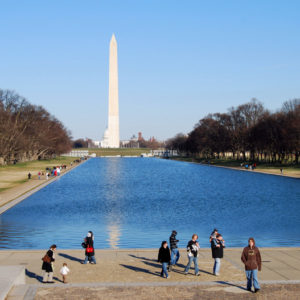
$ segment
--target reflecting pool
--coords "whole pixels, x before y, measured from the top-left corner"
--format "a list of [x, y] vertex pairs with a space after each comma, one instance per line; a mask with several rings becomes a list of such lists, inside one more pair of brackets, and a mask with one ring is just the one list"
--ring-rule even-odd
[[95, 158], [89, 160], [9, 210], [0, 216], [0, 248], [31, 249], [47, 248], [51, 244], [56, 243], [58, 247], [68, 249], [81, 247], [81, 242], [89, 229], [95, 233], [95, 248], [158, 248], [163, 240], [167, 240], [173, 228], [178, 231], [179, 247], [185, 247], [192, 234], [196, 232], [199, 236], [200, 247], [209, 247], [208, 239], [211, 231], [216, 227], [223, 235], [228, 247], [240, 247], [246, 245], [248, 237], [253, 236], [257, 241], [258, 246], [300, 246], [300, 180], [289, 178], [201, 165], [153, 158]]

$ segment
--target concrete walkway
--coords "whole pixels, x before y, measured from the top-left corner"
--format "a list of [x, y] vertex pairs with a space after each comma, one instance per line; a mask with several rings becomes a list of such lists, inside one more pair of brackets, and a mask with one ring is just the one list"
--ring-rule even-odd
[[[225, 249], [225, 255], [221, 267], [221, 275], [217, 277], [212, 274], [213, 261], [210, 249], [200, 249], [199, 265], [201, 276], [197, 277], [193, 275], [194, 270], [190, 269], [189, 276], [183, 273], [187, 260], [185, 249], [181, 249], [181, 257], [179, 263], [170, 274], [170, 279], [164, 279], [160, 277], [161, 266], [157, 261], [157, 249], [125, 250], [96, 250], [97, 265], [84, 265], [80, 263], [84, 257], [84, 250], [57, 250], [54, 275], [55, 285], [41, 284], [41, 259], [45, 251], [26, 251], [6, 250], [0, 251], [0, 265], [20, 265], [26, 267], [26, 286], [17, 287], [11, 292], [7, 300], [18, 299], [33, 299], [35, 294], [36, 299], [49, 299], [49, 292], [52, 299], [86, 299], [76, 297], [84, 292], [102, 293], [113, 299], [122, 289], [125, 294], [134, 288], [140, 293], [144, 295], [141, 299], [151, 299], [151, 297], [145, 298], [149, 293], [153, 294], [160, 291], [164, 294], [168, 290], [175, 290], [179, 288], [183, 291], [188, 287], [193, 287], [194, 293], [200, 293], [207, 288], [211, 291], [220, 289], [218, 293], [226, 291], [248, 293], [244, 290], [245, 282], [244, 268], [240, 260], [241, 248]], [[300, 287], [300, 248], [261, 248], [263, 265], [259, 277], [260, 282], [270, 286], [274, 285], [281, 285], [283, 290], [286, 284], [293, 284]], [[69, 278], [69, 284], [62, 284], [59, 272], [63, 262], [67, 263], [71, 271]], [[64, 293], [69, 293], [71, 298], [63, 298]]]

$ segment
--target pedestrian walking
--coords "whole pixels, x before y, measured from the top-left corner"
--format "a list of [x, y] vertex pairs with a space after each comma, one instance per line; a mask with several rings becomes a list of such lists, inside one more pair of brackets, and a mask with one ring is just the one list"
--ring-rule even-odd
[[158, 262], [161, 262], [162, 264], [161, 278], [162, 277], [164, 277], [164, 274], [167, 279], [171, 277], [168, 275], [168, 271], [167, 269], [171, 259], [170, 252], [170, 250], [168, 246], [167, 241], [163, 241], [159, 250], [158, 257]]
[[187, 275], [193, 261], [194, 264], [195, 270], [195, 275], [198, 276], [200, 275], [198, 265], [198, 255], [200, 247], [198, 241], [197, 242], [198, 236], [197, 234], [193, 234], [192, 238], [193, 239], [189, 241], [187, 246], [188, 260], [189, 260], [187, 265], [185, 269], [185, 275]]
[[220, 268], [221, 264], [221, 260], [223, 257], [223, 250], [225, 247], [225, 242], [222, 236], [219, 232], [216, 236], [215, 241], [213, 239], [211, 242], [212, 257], [214, 258], [215, 262], [214, 261], [213, 273], [215, 276], [219, 276]]
[[258, 282], [258, 278], [257, 275], [258, 271], [261, 271], [261, 267], [262, 265], [261, 261], [261, 257], [259, 249], [255, 246], [255, 242], [254, 238], [250, 237], [248, 241], [248, 246], [244, 248], [242, 254], [241, 259], [245, 266], [245, 270], [247, 279], [247, 289], [248, 291], [252, 291], [252, 285], [253, 283], [255, 293], [259, 291], [260, 290], [260, 286]]
[[83, 264], [87, 264], [88, 261], [93, 264], [96, 264], [95, 254], [94, 245], [94, 236], [91, 230], [87, 234], [86, 238], [85, 238], [83, 243], [82, 244], [82, 245], [85, 249], [85, 259], [83, 263]]
[[171, 235], [169, 239], [170, 243], [171, 253], [171, 261], [170, 270], [172, 270], [172, 266], [175, 266], [177, 263], [180, 257], [180, 255], [177, 244], [179, 241], [176, 237], [177, 233], [176, 230], [173, 230]]
[[42, 269], [44, 273], [42, 282], [45, 283], [54, 283], [53, 280], [53, 264], [55, 260], [55, 253], [57, 246], [54, 244], [50, 246], [50, 248], [42, 259], [43, 263], [42, 265]]
[[60, 274], [62, 275], [63, 283], [67, 283], [67, 276], [70, 271], [70, 269], [68, 268], [66, 263], [63, 263], [63, 266], [60, 270]]

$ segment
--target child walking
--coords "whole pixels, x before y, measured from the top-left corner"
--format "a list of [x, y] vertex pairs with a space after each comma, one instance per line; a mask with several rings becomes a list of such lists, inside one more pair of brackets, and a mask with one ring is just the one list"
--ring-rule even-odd
[[63, 267], [60, 269], [60, 273], [61, 273], [63, 279], [63, 283], [67, 283], [67, 276], [70, 271], [69, 268], [68, 268], [66, 263], [63, 263]]

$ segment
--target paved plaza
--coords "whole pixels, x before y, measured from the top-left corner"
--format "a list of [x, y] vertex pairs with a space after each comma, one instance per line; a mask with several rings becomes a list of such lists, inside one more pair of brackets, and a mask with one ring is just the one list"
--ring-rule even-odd
[[[244, 269], [240, 259], [242, 248], [225, 249], [225, 255], [221, 267], [221, 275], [217, 277], [212, 274], [213, 261], [210, 249], [201, 249], [199, 258], [200, 276], [196, 277], [192, 268], [188, 275], [184, 275], [184, 267], [187, 262], [186, 250], [181, 248], [181, 257], [179, 263], [170, 274], [170, 279], [160, 278], [161, 265], [157, 261], [157, 250], [96, 250], [97, 265], [82, 265], [81, 262], [84, 257], [84, 250], [57, 250], [54, 274], [54, 284], [41, 284], [41, 259], [46, 251], [34, 250], [8, 250], [0, 251], [0, 265], [20, 265], [25, 267], [26, 273], [26, 284], [14, 287], [8, 296], [7, 300], [20, 299], [114, 299], [120, 298], [135, 299], [193, 299], [210, 299], [216, 295], [221, 298], [232, 299], [238, 299], [243, 293], [243, 299], [257, 299], [255, 294], [250, 294], [244, 289], [245, 285]], [[268, 299], [272, 296], [281, 294], [289, 297], [289, 299], [298, 299], [293, 297], [300, 294], [300, 248], [261, 248], [262, 260], [262, 272], [259, 272], [259, 279], [262, 284], [261, 297], [268, 297], [263, 299]], [[67, 263], [71, 271], [68, 284], [62, 284], [59, 272], [63, 262]]]

